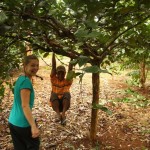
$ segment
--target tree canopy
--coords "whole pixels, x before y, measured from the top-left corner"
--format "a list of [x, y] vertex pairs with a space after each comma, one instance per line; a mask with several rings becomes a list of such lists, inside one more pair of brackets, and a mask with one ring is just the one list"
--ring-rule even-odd
[[[109, 0], [77, 0], [73, 2], [70, 0], [54, 0], [50, 1], [46, 0], [24, 0], [16, 1], [18, 0], [10, 1], [2, 0], [0, 3], [0, 22], [1, 30], [0, 28], [1, 38], [1, 52], [11, 47], [16, 46], [17, 52], [21, 51], [25, 51], [25, 45], [26, 41], [31, 46], [33, 50], [41, 50], [45, 52], [54, 52], [66, 56], [73, 58], [77, 58], [81, 55], [89, 56], [91, 62], [94, 60], [101, 62], [105, 59], [107, 55], [114, 54], [112, 50], [119, 46], [126, 47], [126, 44], [130, 42], [132, 45], [135, 43], [130, 35], [140, 35], [140, 33], [136, 32], [138, 25], [143, 24], [150, 18], [149, 3], [147, 0], [115, 0], [110, 2]], [[147, 40], [144, 37], [143, 40]]]

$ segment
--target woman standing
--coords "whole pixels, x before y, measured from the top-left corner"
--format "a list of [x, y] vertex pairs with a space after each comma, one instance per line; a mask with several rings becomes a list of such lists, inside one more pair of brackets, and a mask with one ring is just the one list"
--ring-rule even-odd
[[34, 90], [32, 84], [32, 76], [35, 76], [39, 68], [39, 61], [37, 57], [33, 55], [28, 55], [30, 56], [26, 56], [23, 63], [24, 71], [24, 75], [19, 76], [15, 84], [14, 91], [14, 100], [12, 109], [10, 113], [9, 120], [9, 124], [10, 132], [14, 146], [14, 149], [17, 150], [39, 150], [40, 141], [39, 138], [39, 130], [36, 124], [35, 120], [32, 115], [32, 110], [34, 103]]

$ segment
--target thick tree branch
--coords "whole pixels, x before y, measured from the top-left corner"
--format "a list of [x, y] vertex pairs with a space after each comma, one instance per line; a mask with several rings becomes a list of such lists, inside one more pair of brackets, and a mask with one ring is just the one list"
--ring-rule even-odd
[[43, 23], [41, 24], [45, 24], [55, 31], [57, 34], [59, 36], [64, 38], [65, 37], [69, 37], [67, 38], [74, 40], [72, 41], [76, 41], [74, 34], [72, 33], [71, 32], [69, 29], [65, 28], [63, 24], [57, 20], [51, 15], [52, 16], [46, 16], [40, 17], [40, 18], [35, 16], [32, 14], [28, 12], [25, 12], [21, 14], [23, 19], [25, 15], [29, 20], [29, 18], [37, 21]]
[[12, 36], [8, 35], [4, 37], [6, 37], [12, 39], [16, 39], [17, 42], [17, 40], [29, 42], [32, 46], [33, 49], [35, 50], [39, 50], [39, 49], [44, 51], [45, 52], [53, 52], [57, 54], [61, 55], [74, 59], [79, 57], [80, 55], [80, 54], [76, 52], [71, 49], [66, 51], [62, 49], [64, 48], [62, 47], [60, 47], [56, 44], [46, 43], [42, 45], [40, 44], [38, 44], [31, 40], [31, 39], [19, 36], [20, 37], [16, 36]]
[[81, 47], [83, 50], [85, 55], [87, 56], [91, 56], [95, 59], [99, 59], [99, 56], [94, 53], [94, 51], [92, 51], [93, 47], [89, 45], [89, 44], [85, 42]]

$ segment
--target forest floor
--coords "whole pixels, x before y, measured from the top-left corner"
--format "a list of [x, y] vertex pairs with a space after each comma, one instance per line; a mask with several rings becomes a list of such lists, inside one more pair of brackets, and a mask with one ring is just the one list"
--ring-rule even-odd
[[[150, 88], [148, 87], [144, 90], [135, 89], [132, 88], [126, 83], [127, 77], [125, 74], [115, 75], [102, 74], [100, 78], [100, 103], [109, 109], [112, 113], [112, 115], [109, 115], [105, 112], [99, 110], [98, 115], [97, 133], [95, 142], [93, 145], [89, 138], [90, 134], [91, 111], [92, 91], [92, 79], [91, 74], [86, 74], [83, 78], [82, 84], [79, 83], [79, 78], [74, 79], [73, 86], [72, 84], [71, 91], [72, 98], [71, 101], [71, 106], [67, 113], [67, 125], [64, 127], [54, 121], [55, 117], [55, 113], [49, 105], [49, 100], [51, 88], [50, 83], [49, 77], [50, 71], [50, 67], [45, 65], [42, 61], [38, 74], [43, 77], [43, 81], [38, 78], [34, 78], [33, 81], [36, 96], [35, 101], [35, 106], [33, 110], [33, 113], [37, 120], [41, 133], [41, 150], [109, 150], [150, 150], [150, 114], [149, 116], [150, 108]], [[13, 150], [13, 147], [8, 127], [8, 117], [13, 101], [13, 96], [11, 92], [8, 87], [8, 89], [0, 106], [2, 110], [0, 117], [0, 150]], [[11, 80], [15, 81], [15, 80], [18, 75], [17, 71], [14, 76]]]

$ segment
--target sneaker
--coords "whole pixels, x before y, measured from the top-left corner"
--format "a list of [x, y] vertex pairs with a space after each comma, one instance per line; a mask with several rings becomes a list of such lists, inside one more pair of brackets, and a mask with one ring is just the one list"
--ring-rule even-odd
[[66, 117], [63, 117], [61, 120], [61, 125], [65, 126], [66, 124]]

